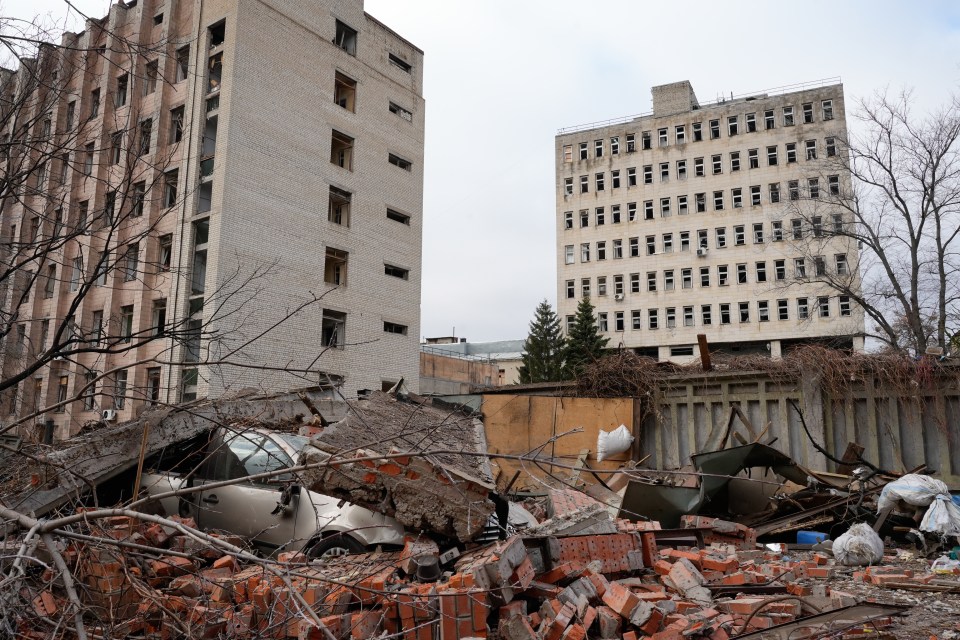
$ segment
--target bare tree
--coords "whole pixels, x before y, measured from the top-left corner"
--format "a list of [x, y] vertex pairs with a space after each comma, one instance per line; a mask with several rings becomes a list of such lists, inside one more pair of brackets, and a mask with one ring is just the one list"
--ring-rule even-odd
[[[789, 185], [795, 227], [787, 233], [797, 239], [803, 259], [798, 280], [821, 283], [829, 293], [860, 307], [866, 318], [866, 334], [892, 349], [923, 353], [928, 346], [939, 346], [945, 353], [956, 349], [954, 339], [960, 329], [960, 254], [960, 144], [960, 100], [956, 96], [947, 104], [928, 114], [919, 115], [912, 110], [913, 97], [908, 90], [894, 96], [884, 93], [859, 101], [853, 118], [855, 132], [846, 139], [828, 139], [824, 161], [804, 181]], [[829, 252], [842, 238], [851, 241], [847, 246], [859, 248], [859, 255]]]

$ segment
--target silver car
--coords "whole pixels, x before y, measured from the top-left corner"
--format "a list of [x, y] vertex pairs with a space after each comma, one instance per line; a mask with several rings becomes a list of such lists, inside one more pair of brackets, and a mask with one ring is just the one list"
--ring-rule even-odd
[[188, 486], [199, 487], [199, 491], [181, 496], [163, 498], [159, 501], [166, 513], [192, 517], [201, 529], [226, 531], [248, 539], [264, 553], [271, 554], [281, 551], [303, 551], [315, 557], [326, 557], [361, 552], [378, 545], [403, 545], [404, 529], [393, 519], [323, 494], [312, 492], [295, 483], [292, 474], [282, 474], [265, 481], [242, 480], [234, 484], [204, 490], [204, 485], [292, 467], [298, 451], [309, 441], [306, 437], [260, 429], [234, 430], [220, 428], [214, 432], [206, 448], [201, 451], [193, 473], [151, 471], [143, 475], [142, 485], [151, 496]]

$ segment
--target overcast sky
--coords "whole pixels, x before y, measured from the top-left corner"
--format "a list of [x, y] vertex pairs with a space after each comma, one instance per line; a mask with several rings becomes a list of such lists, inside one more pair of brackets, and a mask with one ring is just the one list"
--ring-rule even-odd
[[[553, 141], [557, 128], [650, 111], [650, 86], [689, 79], [701, 101], [840, 76], [848, 102], [881, 89], [913, 88], [918, 110], [934, 108], [960, 87], [960, 2], [917, 2], [812, 0], [801, 2], [691, 2], [527, 0], [367, 0], [365, 10], [425, 51], [426, 149], [423, 253], [422, 336], [451, 334], [477, 341], [523, 338], [538, 300], [556, 302]], [[24, 17], [45, 12], [59, 17], [68, 9], [64, 0], [6, 0], [0, 4], [0, 14]], [[78, 9], [101, 17], [110, 5], [104, 0], [73, 0]]]

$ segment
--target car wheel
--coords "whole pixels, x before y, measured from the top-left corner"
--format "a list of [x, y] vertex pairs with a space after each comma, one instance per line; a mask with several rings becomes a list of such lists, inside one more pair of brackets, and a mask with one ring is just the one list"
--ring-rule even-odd
[[347, 555], [361, 553], [365, 551], [364, 546], [348, 535], [344, 534], [333, 534], [321, 539], [308, 549], [308, 555], [312, 558], [324, 560]]

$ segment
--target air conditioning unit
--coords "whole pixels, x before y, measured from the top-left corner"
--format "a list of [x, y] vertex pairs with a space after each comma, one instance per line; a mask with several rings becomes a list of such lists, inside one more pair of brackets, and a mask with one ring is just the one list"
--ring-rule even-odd
[[625, 296], [621, 293], [617, 293], [616, 295], [615, 293], [614, 299], [617, 301], [623, 301]]
[[112, 422], [117, 420], [117, 411], [113, 409], [106, 409], [102, 411], [102, 421], [107, 422]]
[[707, 255], [708, 251], [708, 249], [702, 247], [697, 249], [697, 256], [699, 257], [703, 257]]

